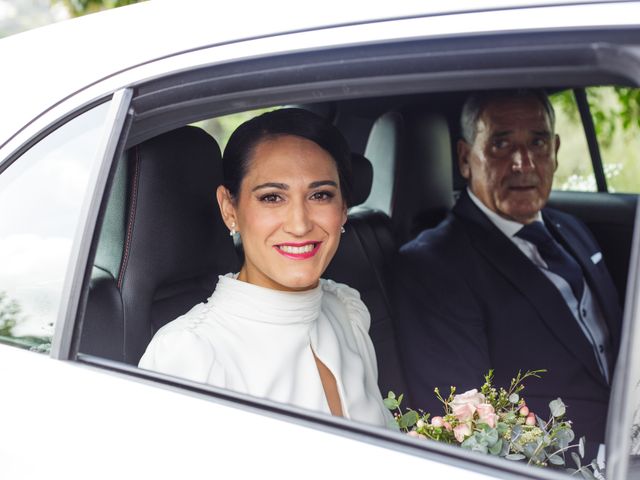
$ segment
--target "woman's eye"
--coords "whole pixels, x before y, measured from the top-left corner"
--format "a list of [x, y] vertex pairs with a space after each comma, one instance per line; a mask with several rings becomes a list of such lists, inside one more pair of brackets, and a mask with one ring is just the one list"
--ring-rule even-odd
[[282, 201], [282, 197], [278, 194], [274, 193], [268, 193], [270, 194], [265, 194], [259, 197], [260, 202], [271, 203], [276, 203]]
[[326, 191], [321, 191], [319, 192], [315, 192], [311, 195], [311, 199], [323, 201], [324, 200], [328, 200], [334, 197], [336, 195], [332, 192]]

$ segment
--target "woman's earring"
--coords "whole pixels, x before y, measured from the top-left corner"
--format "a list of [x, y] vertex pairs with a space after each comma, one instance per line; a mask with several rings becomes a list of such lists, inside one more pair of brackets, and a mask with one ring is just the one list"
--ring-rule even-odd
[[236, 223], [234, 222], [232, 222], [231, 227], [229, 234], [230, 236], [234, 236], [237, 233], [235, 227], [236, 227]]
[[341, 234], [344, 234], [346, 231], [343, 225], [341, 228]]

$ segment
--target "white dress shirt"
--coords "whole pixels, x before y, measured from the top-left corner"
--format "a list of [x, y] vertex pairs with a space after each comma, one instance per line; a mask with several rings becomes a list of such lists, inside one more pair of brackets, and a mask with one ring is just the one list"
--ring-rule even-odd
[[215, 290], [207, 302], [196, 305], [189, 312], [164, 326], [156, 333], [139, 363], [140, 367], [312, 410], [331, 413], [313, 354], [331, 371], [335, 378], [344, 417], [385, 427], [393, 424], [392, 414], [385, 408], [377, 383], [377, 365], [373, 344], [368, 334], [370, 316], [357, 291], [345, 285], [322, 279], [316, 289], [300, 292], [282, 292], [239, 281], [229, 274], [220, 278]]
[[[588, 283], [584, 281], [584, 291], [580, 303], [576, 298], [568, 282], [562, 277], [549, 270], [546, 263], [533, 243], [516, 236], [517, 232], [525, 225], [518, 222], [504, 218], [491, 210], [479, 200], [471, 190], [467, 189], [469, 196], [474, 203], [504, 235], [508, 237], [547, 277], [554, 285], [558, 289], [584, 334], [592, 346], [599, 368], [605, 378], [609, 383], [609, 367], [605, 349], [608, 342], [606, 324], [600, 308], [589, 287]], [[538, 212], [536, 220], [544, 223], [541, 213]]]

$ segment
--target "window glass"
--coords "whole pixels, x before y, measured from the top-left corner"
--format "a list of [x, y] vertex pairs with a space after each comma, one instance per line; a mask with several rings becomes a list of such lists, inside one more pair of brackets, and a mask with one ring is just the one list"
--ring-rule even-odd
[[556, 132], [560, 138], [560, 147], [558, 153], [558, 168], [554, 176], [553, 189], [558, 190], [585, 191], [596, 192], [597, 188], [590, 154], [584, 130], [573, 91], [567, 90], [549, 96], [556, 114]]
[[48, 351], [59, 306], [73, 240], [79, 219], [81, 207], [88, 185], [89, 175], [96, 153], [109, 103], [109, 101], [77, 117], [60, 127], [30, 149], [0, 174], [0, 285], [0, 342], [40, 351]]
[[595, 128], [609, 192], [629, 192], [636, 193], [640, 192], [640, 89], [621, 87], [593, 87], [587, 89], [587, 96]]
[[209, 119], [194, 123], [193, 125], [201, 128], [215, 138], [220, 147], [223, 152], [231, 135], [235, 130], [239, 126], [246, 121], [261, 114], [269, 111], [278, 109], [283, 107], [272, 107], [263, 109], [241, 112], [219, 117]]

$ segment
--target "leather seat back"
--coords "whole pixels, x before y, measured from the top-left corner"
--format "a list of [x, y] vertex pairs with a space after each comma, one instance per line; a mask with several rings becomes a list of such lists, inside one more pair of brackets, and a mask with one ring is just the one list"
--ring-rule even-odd
[[[371, 315], [370, 335], [375, 348], [378, 364], [378, 383], [384, 397], [390, 389], [399, 393], [407, 391], [403, 370], [399, 357], [387, 282], [391, 277], [391, 263], [397, 249], [393, 236], [389, 217], [382, 211], [356, 207], [350, 211], [340, 246], [323, 276], [348, 285], [358, 290]], [[357, 205], [365, 202], [371, 191], [373, 172], [371, 164], [364, 156], [352, 154], [352, 162], [354, 175], [353, 204]]]
[[130, 363], [137, 364], [153, 335], [160, 327], [187, 311], [194, 305], [205, 300], [214, 289], [218, 275], [238, 270], [238, 262], [231, 239], [218, 211], [215, 195], [216, 187], [222, 183], [222, 170], [220, 150], [215, 140], [198, 127], [183, 127], [149, 140], [130, 149], [125, 159], [126, 165], [124, 199], [118, 197], [118, 187], [112, 190], [116, 196], [110, 200], [113, 204], [125, 206], [124, 229], [103, 228], [84, 323], [80, 351]]

